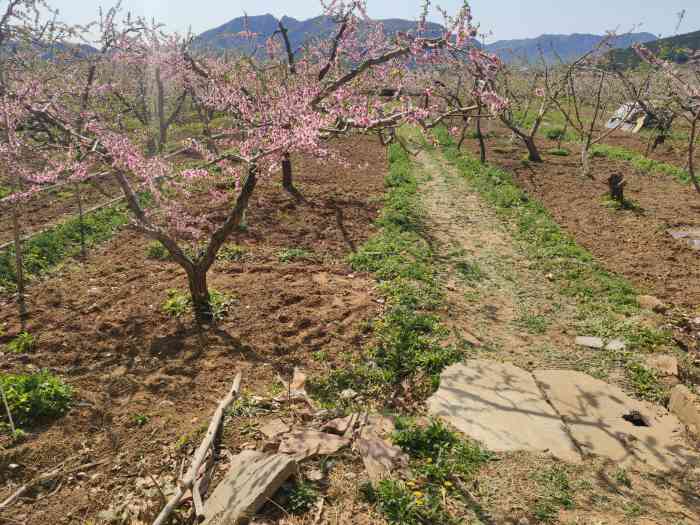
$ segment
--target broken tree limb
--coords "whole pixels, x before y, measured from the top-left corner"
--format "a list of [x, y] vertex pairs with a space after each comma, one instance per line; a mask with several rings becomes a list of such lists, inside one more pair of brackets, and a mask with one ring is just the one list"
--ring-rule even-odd
[[225, 412], [228, 408], [239, 395], [242, 375], [240, 372], [236, 375], [231, 389], [228, 394], [219, 404], [213, 416], [204, 439], [195, 453], [190, 466], [185, 475], [181, 479], [176, 493], [162, 510], [152, 525], [164, 525], [167, 521], [172, 513], [177, 507], [186, 492], [193, 489], [198, 476], [200, 467], [206, 458], [209, 451], [212, 447], [215, 439], [223, 422]]
[[[42, 481], [53, 479], [59, 476], [64, 476], [76, 472], [92, 468], [108, 462], [107, 459], [86, 464], [78, 465], [65, 470], [65, 465], [78, 456], [72, 456], [64, 461], [56, 467], [51, 470], [36, 477], [20, 487], [19, 489], [0, 504], [0, 512], [8, 508], [31, 488], [36, 484]], [[59, 490], [54, 490], [48, 497], [53, 495]]]

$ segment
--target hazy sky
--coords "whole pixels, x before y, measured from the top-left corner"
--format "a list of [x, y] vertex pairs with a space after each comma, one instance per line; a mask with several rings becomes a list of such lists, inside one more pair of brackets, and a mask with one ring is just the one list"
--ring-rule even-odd
[[[471, 0], [475, 18], [484, 31], [491, 31], [494, 36], [488, 40], [534, 37], [544, 33], [593, 33], [600, 34], [609, 29], [627, 31], [637, 25], [639, 30], [665, 36], [674, 34], [677, 19], [676, 14], [684, 9], [688, 12], [679, 32], [700, 31], [700, 0]], [[256, 15], [271, 13], [278, 16], [286, 15], [302, 19], [320, 14], [319, 0], [123, 0], [123, 6], [134, 13], [154, 18], [174, 29], [184, 31], [191, 27], [195, 34], [215, 27], [243, 14]], [[422, 0], [369, 0], [370, 15], [374, 18], [399, 18], [416, 19]], [[51, 4], [61, 10], [64, 18], [71, 22], [85, 22], [96, 13], [99, 6], [109, 6], [115, 3], [105, 0], [50, 0]], [[454, 11], [461, 4], [461, 0], [434, 0], [433, 3]], [[441, 21], [437, 16], [433, 16], [434, 21]]]

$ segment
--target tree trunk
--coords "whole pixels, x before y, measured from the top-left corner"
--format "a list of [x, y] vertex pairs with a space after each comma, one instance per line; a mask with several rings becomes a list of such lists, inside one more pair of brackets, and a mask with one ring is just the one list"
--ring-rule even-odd
[[521, 138], [527, 148], [528, 152], [528, 161], [540, 163], [543, 162], [542, 158], [536, 145], [533, 138], [522, 134]]
[[694, 160], [695, 143], [697, 132], [698, 121], [700, 118], [700, 112], [694, 118], [691, 124], [691, 128], [689, 136], [688, 155], [688, 171], [695, 188], [698, 193], [700, 193], [700, 184], [695, 173]]
[[304, 200], [302, 195], [295, 187], [293, 183], [293, 166], [289, 154], [285, 154], [282, 163], [282, 179], [283, 189], [293, 197], [294, 197], [297, 202], [303, 202]]
[[625, 183], [623, 175], [618, 174], [613, 174], [608, 178], [608, 182], [611, 199], [617, 201], [623, 208], [625, 204], [624, 193], [624, 187]]
[[161, 74], [160, 67], [156, 67], [155, 71], [156, 93], [156, 110], [158, 119], [159, 135], [157, 146], [158, 153], [162, 153], [164, 149], [167, 138], [167, 131], [165, 111], [165, 94]]
[[210, 297], [207, 282], [207, 271], [196, 264], [192, 271], [188, 273], [188, 280], [191, 296], [194, 313], [196, 321], [200, 323], [211, 323], [213, 320], [213, 313], [211, 308]]
[[[480, 152], [480, 160], [481, 164], [486, 164], [486, 147], [484, 137], [482, 132], [481, 123], [481, 117], [477, 116], [476, 119], [476, 133], [479, 144]], [[481, 104], [478, 104], [477, 111], [480, 116], [481, 113]]]
[[589, 152], [587, 146], [583, 146], [581, 152], [581, 160], [582, 174], [587, 177], [590, 177], [589, 172], [590, 168], [589, 167]]

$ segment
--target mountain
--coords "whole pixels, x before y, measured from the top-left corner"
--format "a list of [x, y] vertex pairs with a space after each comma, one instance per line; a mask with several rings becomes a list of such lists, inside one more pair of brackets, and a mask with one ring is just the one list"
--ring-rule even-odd
[[[682, 64], [688, 59], [687, 54], [684, 50], [700, 50], [700, 31], [695, 31], [690, 33], [652, 41], [645, 44], [652, 51], [659, 54], [663, 57]], [[615, 63], [628, 67], [637, 67], [641, 62], [641, 60], [632, 48], [615, 50], [611, 53]]]
[[[245, 31], [249, 31], [257, 35], [252, 41], [258, 47], [263, 47], [265, 42], [278, 28], [278, 21], [272, 14], [236, 18], [216, 28], [207, 31], [199, 35], [194, 42], [197, 47], [213, 50], [249, 50], [251, 41], [246, 37], [239, 34]], [[286, 16], [280, 19], [287, 30], [292, 47], [295, 51], [310, 39], [327, 35], [335, 30], [337, 26], [330, 17], [322, 16], [302, 21]], [[386, 34], [415, 30], [417, 22], [401, 19], [382, 20]], [[442, 30], [442, 26], [430, 22], [427, 28], [429, 34], [437, 34]]]
[[[541, 49], [546, 60], [551, 63], [558, 61], [558, 57], [565, 61], [570, 61], [594, 49], [606, 36], [588, 34], [554, 35], [542, 35], [536, 38], [516, 40], [504, 40], [486, 45], [487, 50], [498, 55], [503, 60], [507, 62], [523, 61], [530, 63], [539, 62]], [[633, 33], [616, 37], [610, 44], [615, 48], [627, 48], [636, 43], [643, 43], [655, 40], [655, 36], [650, 33]]]
[[[543, 50], [546, 59], [550, 62], [557, 61], [557, 53], [564, 61], [573, 59], [591, 50], [603, 40], [604, 36], [588, 34], [575, 34], [571, 35], [545, 35], [535, 38], [516, 40], [503, 40], [487, 45], [486, 49], [497, 54], [507, 62], [523, 60], [534, 62], [539, 60], [539, 48]], [[250, 51], [251, 40], [240, 34], [247, 31], [257, 34], [253, 40], [254, 47], [264, 49], [265, 42], [278, 28], [278, 21], [272, 14], [258, 16], [238, 17], [220, 26], [200, 34], [195, 40], [195, 46], [214, 51], [229, 50]], [[287, 29], [292, 49], [297, 50], [310, 39], [325, 36], [334, 31], [336, 26], [330, 17], [322, 16], [306, 20], [300, 20], [284, 16], [281, 21]], [[617, 37], [613, 44], [615, 48], [625, 48], [639, 42], [643, 43], [657, 39], [652, 33], [637, 33]], [[401, 19], [382, 20], [387, 35], [415, 30], [417, 22]], [[429, 23], [427, 28], [429, 34], [437, 35], [444, 29], [440, 24]]]

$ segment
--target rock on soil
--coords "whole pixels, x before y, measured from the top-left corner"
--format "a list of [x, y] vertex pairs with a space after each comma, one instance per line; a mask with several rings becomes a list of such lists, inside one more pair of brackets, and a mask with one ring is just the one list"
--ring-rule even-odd
[[300, 431], [292, 432], [283, 436], [279, 448], [279, 453], [288, 454], [293, 455], [297, 460], [302, 461], [308, 458], [321, 455], [331, 455], [350, 445], [351, 439], [332, 434], [316, 431], [306, 430]]
[[678, 362], [677, 358], [671, 355], [652, 355], [647, 358], [645, 362], [646, 366], [656, 372], [663, 377], [678, 377], [679, 372], [678, 367]]
[[267, 455], [263, 453], [252, 451], [245, 451], [234, 457], [231, 467], [226, 477], [221, 481], [212, 494], [207, 500], [204, 507], [205, 518], [204, 525], [236, 525], [247, 522], [277, 491], [288, 478], [296, 472], [297, 468], [296, 462], [293, 458], [283, 455]]
[[604, 349], [610, 351], [615, 351], [624, 350], [626, 347], [624, 341], [617, 339], [611, 340], [606, 343], [601, 337], [580, 336], [575, 339], [576, 345], [594, 349]]
[[700, 437], [700, 399], [695, 395], [684, 385], [677, 385], [672, 391], [670, 399], [669, 408], [684, 424], [688, 426], [691, 431]]
[[609, 458], [622, 467], [638, 468], [644, 465], [663, 471], [679, 470], [697, 462], [698, 457], [688, 449], [683, 440], [682, 429], [678, 418], [657, 406], [630, 398], [620, 389], [579, 371], [535, 371], [534, 375], [551, 403], [564, 420], [574, 440], [584, 453], [600, 455]]
[[277, 418], [270, 421], [265, 424], [260, 428], [260, 432], [268, 438], [271, 439], [290, 431], [290, 427], [280, 419]]
[[649, 295], [641, 295], [637, 297], [638, 304], [644, 309], [651, 310], [657, 313], [664, 313], [668, 310], [668, 306], [659, 299], [653, 296]]
[[531, 374], [513, 365], [481, 360], [474, 360], [451, 366], [442, 373], [440, 388], [427, 402], [429, 412], [446, 420], [466, 435], [483, 443], [489, 450], [501, 452], [523, 450], [543, 453], [547, 452], [560, 459], [578, 463], [581, 459], [579, 452], [569, 436], [563, 423], [552, 407], [546, 401]]

